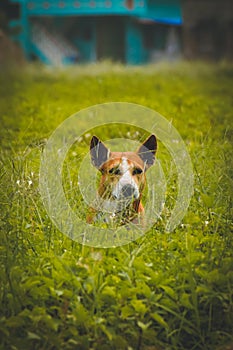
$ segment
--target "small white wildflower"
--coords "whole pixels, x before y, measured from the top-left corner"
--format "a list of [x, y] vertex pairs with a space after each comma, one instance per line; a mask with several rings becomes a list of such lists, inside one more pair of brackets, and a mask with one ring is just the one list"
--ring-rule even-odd
[[33, 182], [30, 180], [28, 180], [28, 185], [31, 186]]
[[110, 219], [114, 219], [116, 215], [114, 212], [110, 215]]
[[16, 183], [19, 187], [20, 184], [20, 180], [17, 180]]
[[209, 221], [207, 219], [205, 222], [206, 227], [209, 223]]
[[145, 266], [150, 267], [154, 266], [153, 265], [153, 263], [145, 263]]

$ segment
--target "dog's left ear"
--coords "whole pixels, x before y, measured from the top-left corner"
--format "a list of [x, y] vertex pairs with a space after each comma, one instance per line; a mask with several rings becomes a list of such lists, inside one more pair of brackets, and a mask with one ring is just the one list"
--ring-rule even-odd
[[109, 159], [110, 151], [96, 136], [93, 136], [90, 143], [90, 149], [91, 159], [94, 166], [99, 169], [103, 163], [104, 163]]
[[157, 148], [157, 142], [156, 138], [154, 134], [152, 134], [139, 148], [137, 152], [140, 157], [143, 161], [145, 165], [146, 169], [153, 165], [155, 161], [155, 155]]

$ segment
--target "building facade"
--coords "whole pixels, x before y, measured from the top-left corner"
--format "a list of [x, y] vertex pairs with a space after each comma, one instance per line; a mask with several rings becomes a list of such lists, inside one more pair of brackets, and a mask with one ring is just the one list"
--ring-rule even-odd
[[28, 59], [35, 57], [47, 64], [60, 65], [76, 62], [94, 62], [105, 59], [123, 62], [127, 64], [141, 64], [158, 60], [164, 57], [175, 58], [180, 52], [180, 44], [181, 38], [180, 27], [182, 23], [181, 5], [179, 0], [65, 0], [10, 0], [20, 5], [20, 18], [10, 22], [12, 27], [18, 30], [14, 38], [18, 41]]

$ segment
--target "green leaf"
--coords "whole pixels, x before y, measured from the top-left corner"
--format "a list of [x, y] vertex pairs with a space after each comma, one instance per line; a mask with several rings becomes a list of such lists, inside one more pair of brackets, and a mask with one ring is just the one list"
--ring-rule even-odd
[[176, 299], [177, 298], [177, 294], [176, 293], [171, 287], [163, 285], [160, 285], [160, 289], [161, 287], [169, 297], [170, 296], [172, 299]]
[[122, 319], [126, 319], [131, 316], [134, 315], [135, 311], [134, 310], [131, 306], [127, 305], [121, 308], [121, 317]]
[[33, 340], [39, 340], [42, 338], [40, 336], [35, 333], [28, 331], [27, 334], [27, 338]]
[[111, 331], [103, 324], [101, 324], [100, 327], [102, 331], [103, 331], [110, 341], [112, 341], [113, 337], [113, 335]]
[[142, 300], [132, 300], [131, 303], [132, 306], [134, 307], [135, 311], [142, 315], [144, 315], [146, 312], [148, 308], [146, 306], [143, 302]]
[[144, 282], [138, 282], [137, 285], [136, 291], [138, 295], [143, 295], [148, 298], [151, 296], [152, 292], [149, 286]]
[[212, 196], [202, 193], [201, 198], [202, 196], [203, 203], [209, 208], [211, 208], [213, 206], [214, 200], [214, 196]]
[[77, 324], [84, 324], [88, 322], [89, 320], [89, 314], [88, 312], [82, 304], [78, 304], [75, 308], [74, 313]]
[[146, 324], [140, 321], [138, 321], [137, 324], [140, 328], [144, 331], [149, 328], [149, 327], [151, 324], [151, 322], [149, 322]]
[[167, 323], [161, 315], [157, 313], [152, 313], [151, 316], [156, 322], [164, 328], [168, 329], [168, 327], [169, 327]]
[[116, 294], [115, 287], [109, 286], [105, 286], [105, 287], [102, 292], [102, 294], [108, 295], [109, 296], [115, 297]]
[[194, 308], [195, 307], [191, 304], [190, 299], [190, 294], [184, 293], [182, 293], [179, 299], [180, 304], [188, 309], [193, 310]]
[[7, 319], [6, 318], [6, 323], [7, 327], [12, 328], [17, 328], [22, 327], [25, 323], [23, 318], [19, 316], [13, 316], [11, 317]]

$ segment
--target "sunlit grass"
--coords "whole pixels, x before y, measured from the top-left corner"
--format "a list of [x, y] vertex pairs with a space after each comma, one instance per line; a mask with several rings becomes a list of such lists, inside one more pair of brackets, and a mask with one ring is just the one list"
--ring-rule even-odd
[[[59, 71], [34, 66], [26, 67], [23, 72], [6, 72], [0, 76], [1, 150], [0, 168], [1, 244], [0, 329], [1, 349], [139, 349], [199, 350], [226, 349], [232, 345], [233, 323], [232, 187], [232, 67], [226, 64], [217, 66], [200, 63], [184, 63], [172, 66], [166, 64], [153, 66], [128, 68], [110, 63], [103, 63], [99, 65], [77, 67]], [[154, 109], [166, 117], [178, 130], [185, 142], [192, 159], [195, 178], [194, 191], [189, 210], [181, 224], [172, 234], [164, 231], [165, 223], [170, 214], [177, 193], [175, 177], [176, 170], [166, 149], [159, 143], [158, 153], [168, 184], [166, 205], [161, 218], [147, 234], [135, 242], [116, 249], [95, 249], [79, 245], [57, 231], [44, 209], [38, 189], [40, 155], [50, 134], [64, 119], [83, 108], [108, 101], [124, 101], [138, 103]], [[75, 210], [80, 210], [79, 193], [75, 192], [78, 165], [89, 148], [90, 135], [70, 150], [64, 165], [63, 181], [67, 196]], [[129, 130], [110, 129], [98, 130], [103, 140], [113, 137], [125, 137]], [[143, 140], [144, 136], [139, 129], [138, 139]]]

